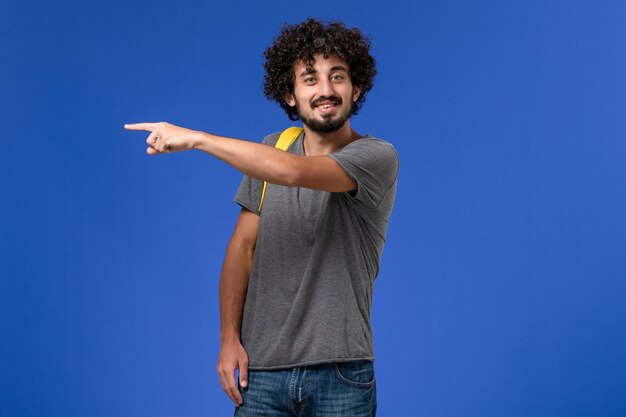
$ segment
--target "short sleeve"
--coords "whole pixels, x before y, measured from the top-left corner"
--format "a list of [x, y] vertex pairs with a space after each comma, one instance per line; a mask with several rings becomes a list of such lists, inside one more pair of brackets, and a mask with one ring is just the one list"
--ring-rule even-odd
[[[233, 200], [242, 207], [258, 215], [262, 214], [259, 210], [263, 187], [263, 181], [244, 175]], [[265, 137], [262, 143], [270, 146], [274, 146], [278, 139], [281, 133], [274, 133]]]
[[366, 136], [353, 142], [341, 149], [328, 155], [337, 162], [357, 185], [357, 189], [355, 193], [350, 194], [353, 199], [369, 207], [378, 207], [387, 193], [396, 182], [399, 165], [399, 159], [394, 147], [388, 142], [370, 136]]

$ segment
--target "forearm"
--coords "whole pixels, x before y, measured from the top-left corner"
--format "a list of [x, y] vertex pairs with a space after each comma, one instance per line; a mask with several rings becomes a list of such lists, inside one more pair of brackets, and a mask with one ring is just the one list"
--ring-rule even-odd
[[304, 157], [282, 151], [270, 146], [243, 140], [224, 137], [202, 132], [196, 132], [194, 142], [194, 148], [205, 152], [227, 163], [248, 176], [275, 184], [293, 186], [304, 162]]
[[221, 341], [228, 339], [240, 340], [241, 323], [252, 261], [253, 248], [240, 245], [231, 241], [228, 246], [223, 264], [220, 281], [220, 295]]

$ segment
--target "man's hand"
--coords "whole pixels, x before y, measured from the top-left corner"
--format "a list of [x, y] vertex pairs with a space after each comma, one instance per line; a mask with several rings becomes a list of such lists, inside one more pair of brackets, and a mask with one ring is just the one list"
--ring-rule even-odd
[[243, 399], [238, 389], [235, 377], [235, 371], [239, 369], [239, 382], [242, 388], [246, 388], [248, 381], [248, 355], [238, 339], [231, 341], [224, 341], [222, 344], [217, 366], [217, 370], [220, 380], [223, 389], [237, 407], [243, 405]]
[[147, 149], [147, 154], [154, 155], [163, 153], [183, 151], [193, 149], [197, 142], [198, 136], [201, 132], [196, 131], [177, 126], [164, 122], [148, 123], [124, 124], [126, 130], [138, 130], [151, 132], [146, 141], [149, 146]]

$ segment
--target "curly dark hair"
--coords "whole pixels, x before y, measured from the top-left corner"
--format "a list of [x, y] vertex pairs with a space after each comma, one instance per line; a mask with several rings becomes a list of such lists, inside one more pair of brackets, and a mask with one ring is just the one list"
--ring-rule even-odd
[[327, 59], [330, 55], [336, 55], [345, 61], [349, 67], [352, 84], [360, 89], [360, 96], [352, 106], [351, 114], [356, 114], [366, 98], [368, 92], [373, 86], [373, 82], [377, 72], [375, 59], [369, 54], [370, 44], [370, 39], [357, 28], [347, 28], [342, 22], [330, 22], [325, 25], [320, 21], [310, 18], [308, 20], [296, 25], [285, 25], [277, 39], [264, 53], [265, 60], [264, 93], [268, 99], [277, 101], [287, 114], [291, 120], [298, 120], [297, 110], [285, 102], [284, 96], [289, 93], [293, 93], [295, 80], [294, 67], [295, 63], [303, 61], [310, 65], [314, 62], [313, 55], [320, 53]]

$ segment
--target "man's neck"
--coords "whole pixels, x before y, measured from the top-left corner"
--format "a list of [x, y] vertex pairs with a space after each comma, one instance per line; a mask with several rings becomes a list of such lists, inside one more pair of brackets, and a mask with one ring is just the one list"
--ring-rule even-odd
[[360, 138], [361, 136], [350, 127], [349, 121], [347, 121], [339, 130], [327, 133], [324, 133], [313, 131], [306, 125], [304, 125], [304, 145], [305, 155], [309, 156], [329, 154], [339, 149]]

